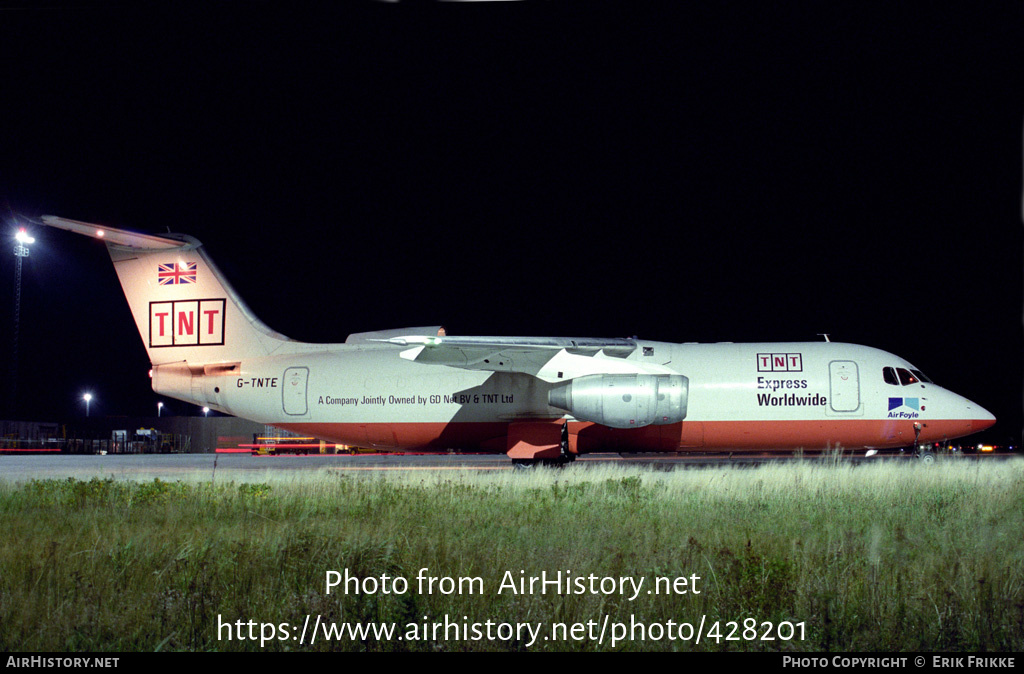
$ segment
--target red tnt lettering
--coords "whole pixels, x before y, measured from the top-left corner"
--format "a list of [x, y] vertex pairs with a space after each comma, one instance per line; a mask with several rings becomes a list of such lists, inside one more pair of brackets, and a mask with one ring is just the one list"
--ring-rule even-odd
[[224, 344], [225, 318], [225, 298], [199, 300], [174, 300], [150, 303], [150, 347], [186, 347]]
[[203, 313], [208, 316], [208, 327], [207, 334], [212, 335], [214, 332], [215, 318], [220, 312], [219, 308], [215, 310], [205, 310]]
[[786, 360], [785, 355], [773, 355], [773, 367], [783, 371], [786, 367]]
[[192, 335], [193, 331], [194, 313], [190, 311], [185, 313], [184, 311], [179, 314], [179, 318], [178, 335]]

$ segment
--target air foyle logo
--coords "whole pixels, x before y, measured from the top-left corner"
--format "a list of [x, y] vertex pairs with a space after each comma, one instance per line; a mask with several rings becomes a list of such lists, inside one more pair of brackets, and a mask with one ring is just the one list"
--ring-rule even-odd
[[149, 317], [149, 344], [150, 348], [181, 346], [208, 346], [223, 345], [225, 326], [224, 320], [226, 299], [206, 299], [204, 300], [193, 300], [150, 302]]
[[[922, 409], [919, 398], [900, 398], [890, 397], [888, 400], [888, 418], [903, 418], [910, 419], [917, 418], [921, 415], [917, 411]], [[900, 409], [905, 407], [913, 411], [908, 411]]]

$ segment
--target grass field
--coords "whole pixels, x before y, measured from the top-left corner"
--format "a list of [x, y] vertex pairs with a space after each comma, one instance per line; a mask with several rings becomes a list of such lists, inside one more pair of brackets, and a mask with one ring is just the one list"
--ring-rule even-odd
[[[1024, 460], [997, 463], [952, 461], [933, 465], [833, 465], [809, 462], [776, 466], [660, 472], [615, 468], [491, 472], [389, 472], [351, 477], [334, 474], [248, 485], [201, 482], [38, 481], [21, 484], [0, 483], [0, 649], [24, 651], [253, 650], [707, 650], [842, 651], [1024, 651]], [[516, 579], [561, 571], [574, 577], [627, 578], [645, 591], [515, 592], [500, 587], [507, 571]], [[398, 631], [389, 638], [369, 633], [355, 639], [297, 636], [318, 617], [323, 624], [393, 622]], [[327, 571], [347, 572], [361, 578], [401, 577], [409, 582], [406, 592], [344, 592], [340, 586], [326, 594]], [[425, 567], [427, 576], [471, 579], [458, 594], [426, 593], [415, 580]], [[487, 622], [537, 625], [536, 639], [494, 631], [493, 638], [474, 638]], [[647, 594], [657, 580], [687, 577], [687, 592]], [[447, 618], [467, 630], [435, 631]], [[699, 644], [685, 629], [703, 622]]]

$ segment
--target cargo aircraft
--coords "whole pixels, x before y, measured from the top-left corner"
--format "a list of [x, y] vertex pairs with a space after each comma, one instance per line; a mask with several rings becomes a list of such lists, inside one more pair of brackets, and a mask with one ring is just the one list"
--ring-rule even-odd
[[875, 348], [835, 342], [673, 344], [632, 338], [486, 337], [449, 336], [438, 326], [350, 334], [343, 344], [316, 344], [293, 341], [261, 323], [232, 289], [196, 238], [183, 234], [150, 235], [44, 215], [44, 224], [102, 240], [109, 251], [152, 365], [152, 388], [159, 394], [339, 444], [387, 450], [446, 452], [450, 449], [507, 454], [515, 463], [563, 463], [590, 452], [811, 451], [838, 447], [855, 450], [914, 447], [968, 435], [993, 426], [996, 418], [981, 406], [935, 384], [906, 360]]

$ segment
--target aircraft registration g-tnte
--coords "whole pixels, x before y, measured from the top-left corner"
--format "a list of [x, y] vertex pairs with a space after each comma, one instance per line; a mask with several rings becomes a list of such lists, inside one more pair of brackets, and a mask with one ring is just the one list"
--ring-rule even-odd
[[878, 349], [836, 342], [675, 344], [628, 338], [449, 337], [438, 326], [352, 334], [340, 345], [297, 342], [273, 331], [256, 318], [226, 281], [197, 240], [184, 234], [150, 235], [44, 215], [44, 224], [103, 240], [109, 251], [152, 365], [152, 388], [159, 394], [335, 443], [388, 450], [431, 451], [461, 450], [505, 453], [516, 462], [565, 462], [588, 452], [656, 452], [899, 448], [943, 441], [981, 431], [995, 424], [994, 416], [977, 404], [935, 384], [904, 359]]

